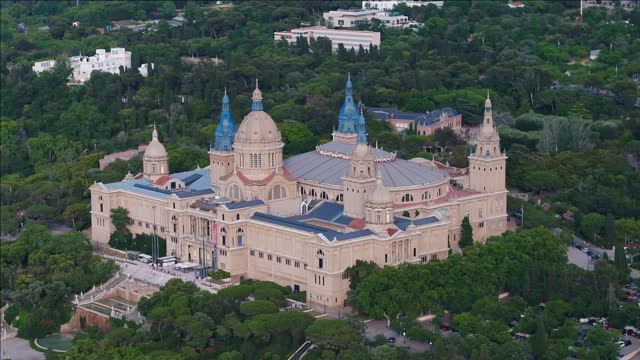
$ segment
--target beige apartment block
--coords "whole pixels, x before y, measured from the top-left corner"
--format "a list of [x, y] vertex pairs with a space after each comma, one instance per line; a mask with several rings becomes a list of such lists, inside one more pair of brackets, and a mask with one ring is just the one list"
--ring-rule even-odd
[[313, 26], [309, 27], [293, 29], [287, 32], [274, 32], [274, 41], [279, 41], [283, 39], [289, 43], [295, 43], [299, 37], [303, 37], [310, 41], [319, 37], [325, 37], [332, 41], [332, 51], [337, 53], [340, 43], [348, 50], [352, 48], [357, 51], [361, 45], [365, 50], [369, 50], [370, 46], [375, 46], [379, 47], [381, 39], [379, 32], [336, 29], [332, 29], [322, 26]]

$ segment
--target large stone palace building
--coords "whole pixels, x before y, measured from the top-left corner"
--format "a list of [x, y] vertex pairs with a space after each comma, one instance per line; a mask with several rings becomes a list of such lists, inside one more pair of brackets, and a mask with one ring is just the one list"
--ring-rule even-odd
[[486, 97], [484, 119], [475, 150], [469, 157], [469, 169], [454, 169], [422, 159], [405, 160], [397, 158], [395, 153], [368, 145], [365, 118], [353, 99], [352, 84], [349, 78], [333, 141], [317, 146], [314, 151], [284, 159], [281, 134], [274, 121], [263, 109], [262, 94], [257, 85], [253, 93], [251, 110], [237, 128], [230, 112], [229, 97], [225, 94], [214, 144], [210, 149], [210, 167], [171, 175], [168, 155], [154, 127], [152, 140], [144, 152], [142, 173], [135, 176], [128, 174], [123, 181], [109, 184], [97, 183], [91, 187], [92, 240], [97, 245], [105, 247], [114, 228], [110, 220], [111, 209], [122, 207], [128, 209], [131, 218], [130, 229], [134, 234], [156, 232], [167, 241], [167, 251], [183, 261], [199, 262], [248, 278], [273, 281], [307, 293], [308, 302], [313, 307], [326, 310], [339, 310], [344, 308], [349, 281], [344, 271], [358, 260], [372, 261], [382, 266], [405, 262], [420, 263], [447, 258], [450, 249], [458, 246], [461, 220], [466, 216], [470, 218], [476, 242], [504, 232], [507, 220], [505, 178], [506, 155], [499, 149], [499, 137], [493, 123], [491, 101]]

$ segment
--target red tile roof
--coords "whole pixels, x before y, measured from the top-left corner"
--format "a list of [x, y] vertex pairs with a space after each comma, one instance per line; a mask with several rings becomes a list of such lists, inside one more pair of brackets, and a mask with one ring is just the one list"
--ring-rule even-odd
[[136, 179], [136, 180], [144, 178], [144, 174], [142, 173], [137, 173], [139, 174], [135, 175], [134, 179]]
[[394, 236], [392, 235], [399, 231], [398, 230], [398, 229], [393, 228], [389, 228], [386, 230], [389, 236]]
[[[243, 174], [239, 171], [236, 171], [236, 173], [242, 182], [247, 185], [266, 185], [276, 176], [276, 172], [274, 171], [264, 178], [263, 179], [255, 180], [250, 179]], [[283, 167], [283, 176], [288, 180], [295, 180], [295, 178], [287, 169]], [[229, 179], [234, 174], [232, 173], [221, 178], [222, 181]]]
[[155, 185], [159, 185], [161, 186], [166, 184], [167, 182], [171, 180], [171, 178], [170, 176], [164, 175], [155, 180], [154, 183]]
[[362, 219], [353, 219], [347, 226], [354, 229], [359, 229], [357, 230], [364, 228], [364, 220]]

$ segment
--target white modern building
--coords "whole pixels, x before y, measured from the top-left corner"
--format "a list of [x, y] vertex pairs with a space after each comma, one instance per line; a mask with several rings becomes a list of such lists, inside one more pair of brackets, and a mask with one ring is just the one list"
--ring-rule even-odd
[[442, 7], [445, 1], [432, 1], [428, 0], [418, 1], [388, 0], [368, 0], [366, 1], [362, 1], [362, 9], [370, 9], [385, 10], [389, 11], [393, 9], [396, 5], [403, 3], [410, 7], [414, 7], [425, 6], [432, 4], [438, 7]]
[[[124, 49], [126, 48], [112, 48], [109, 53], [104, 49], [97, 49], [95, 56], [74, 56], [69, 58], [70, 65], [73, 71], [70, 79], [70, 83], [81, 84], [90, 79], [92, 71], [97, 71], [108, 72], [114, 74], [119, 74], [121, 66], [125, 70], [131, 68], [131, 52]], [[32, 68], [34, 72], [39, 73], [53, 68], [56, 64], [55, 60], [48, 60], [40, 62], [36, 62]]]
[[142, 77], [148, 77], [149, 71], [149, 69], [153, 70], [154, 68], [154, 64], [152, 63], [145, 63], [138, 67], [138, 70]]
[[404, 28], [412, 26], [419, 26], [420, 24], [416, 22], [410, 21], [408, 17], [397, 13], [385, 11], [362, 9], [355, 9], [343, 10], [339, 9], [334, 11], [324, 12], [323, 17], [328, 27], [354, 27], [358, 25], [370, 23], [373, 19], [377, 19], [384, 25], [388, 27], [400, 28]]
[[358, 51], [360, 44], [364, 49], [368, 50], [370, 46], [375, 46], [380, 47], [380, 32], [365, 31], [347, 30], [332, 29], [322, 26], [304, 27], [303, 28], [293, 29], [288, 32], [274, 32], [274, 41], [286, 40], [289, 43], [295, 43], [298, 37], [302, 36], [309, 41], [319, 37], [326, 37], [330, 39], [332, 43], [332, 51], [337, 52], [340, 43], [347, 49], [353, 48]]

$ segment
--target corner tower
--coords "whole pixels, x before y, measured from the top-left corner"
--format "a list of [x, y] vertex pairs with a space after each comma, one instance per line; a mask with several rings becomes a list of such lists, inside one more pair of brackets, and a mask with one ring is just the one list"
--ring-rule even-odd
[[153, 181], [162, 176], [169, 174], [168, 154], [164, 146], [158, 141], [158, 133], [154, 124], [151, 141], [145, 150], [143, 157], [143, 175]]
[[214, 145], [210, 149], [209, 153], [210, 159], [210, 180], [212, 186], [221, 186], [220, 178], [232, 172], [234, 167], [233, 144], [236, 132], [236, 126], [230, 111], [230, 102], [225, 88], [225, 92], [222, 101], [222, 109], [217, 127], [216, 126]]
[[333, 141], [352, 144], [357, 144], [357, 137], [356, 126], [359, 118], [357, 108], [353, 98], [353, 94], [352, 83], [349, 74], [345, 89], [345, 98], [338, 117], [339, 122], [337, 131], [333, 131]]
[[348, 173], [343, 179], [344, 195], [344, 214], [356, 218], [365, 218], [365, 201], [368, 195], [374, 188], [376, 184], [375, 166], [373, 149], [366, 144], [357, 143], [351, 155], [351, 160]]
[[375, 188], [369, 194], [365, 203], [365, 220], [367, 224], [382, 225], [390, 224], [394, 221], [393, 214], [393, 199], [389, 190], [384, 185], [382, 175], [379, 170], [377, 173]]
[[475, 151], [469, 155], [469, 159], [470, 189], [479, 192], [496, 192], [505, 190], [506, 166], [507, 155], [500, 151], [500, 140], [498, 132], [493, 123], [492, 108], [492, 104], [488, 93], [485, 103], [484, 116], [479, 135], [476, 141]]

